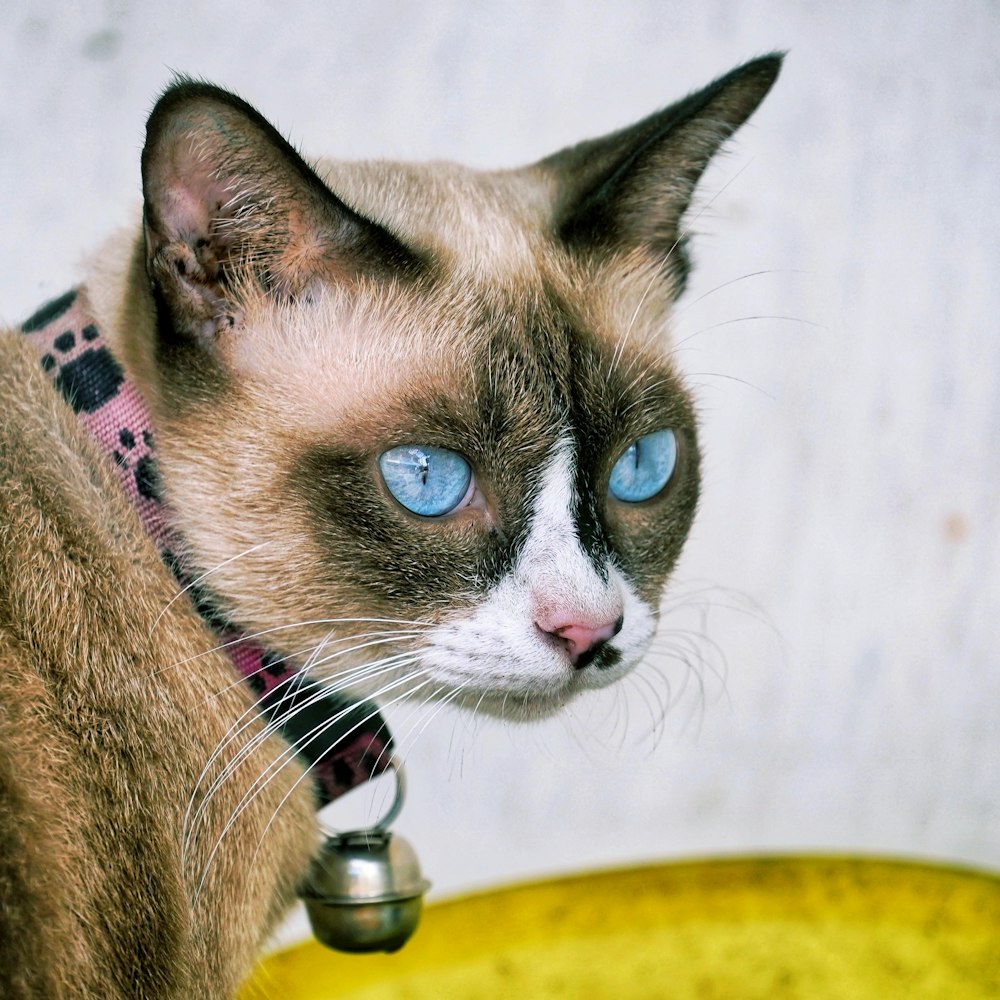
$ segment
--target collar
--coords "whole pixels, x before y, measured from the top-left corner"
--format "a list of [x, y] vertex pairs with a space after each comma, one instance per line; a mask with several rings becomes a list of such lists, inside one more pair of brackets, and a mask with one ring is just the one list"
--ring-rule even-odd
[[319, 808], [387, 769], [392, 753], [392, 737], [375, 706], [322, 692], [321, 685], [311, 680], [283, 658], [235, 632], [205, 598], [197, 579], [184, 569], [177, 555], [180, 550], [160, 488], [154, 448], [154, 434], [145, 402], [102, 337], [86, 306], [85, 294], [76, 288], [43, 306], [21, 326], [38, 350], [41, 366], [79, 418], [81, 424], [113, 463], [119, 483], [161, 556], [228, 653], [236, 669], [254, 693], [262, 715], [294, 746], [313, 776]]

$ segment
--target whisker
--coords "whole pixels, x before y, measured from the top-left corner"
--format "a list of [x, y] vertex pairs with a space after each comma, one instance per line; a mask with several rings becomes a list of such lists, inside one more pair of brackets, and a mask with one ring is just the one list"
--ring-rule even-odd
[[573, 704], [568, 705], [558, 716], [564, 731], [572, 740], [578, 751], [586, 758], [588, 763], [594, 764], [596, 760], [593, 749], [584, 742], [580, 735], [580, 728], [582, 728], [600, 744], [603, 750], [607, 750], [602, 737], [598, 734], [598, 729], [589, 722], [592, 718], [593, 704], [597, 699], [591, 697], [589, 711], [590, 713], [585, 721], [581, 721], [575, 710], [577, 706]]
[[[373, 774], [378, 774], [380, 766], [388, 753], [390, 761], [392, 757], [400, 757], [402, 752], [400, 747], [405, 741], [415, 724], [414, 722], [407, 731], [406, 736], [400, 737], [395, 725], [391, 742], [396, 745], [390, 749], [390, 742], [386, 742], [372, 766]], [[400, 726], [420, 716], [445, 687], [439, 686], [419, 700], [410, 702], [410, 709], [405, 719], [400, 722]], [[373, 787], [367, 810], [369, 817], [375, 817], [375, 799], [378, 789]], [[367, 825], [373, 825], [374, 818]]]
[[776, 269], [764, 269], [741, 275], [723, 282], [704, 292], [693, 299], [685, 299], [674, 313], [675, 319], [681, 316], [691, 308], [716, 293], [735, 284], [754, 278], [773, 275], [802, 274], [808, 274], [808, 270], [791, 268], [778, 268]]
[[[289, 761], [349, 714], [356, 710], [357, 705], [351, 704], [323, 721], [293, 743], [286, 744], [276, 760], [272, 762], [244, 794], [241, 804], [255, 795], [254, 789], [266, 785], [270, 778], [261, 785], [261, 781], [268, 772], [276, 768], [275, 775]], [[330, 687], [320, 687], [318, 691], [301, 704], [281, 717], [281, 723], [292, 718], [309, 707], [325, 699], [331, 692]], [[382, 686], [372, 697], [378, 697], [412, 679], [413, 674], [408, 674]], [[356, 729], [362, 722], [357, 724], [340, 738], [344, 738]], [[362, 721], [366, 721], [378, 714], [376, 709]], [[281, 726], [277, 723], [271, 728], [271, 735]], [[402, 664], [397, 663], [392, 665], [394, 669]], [[379, 671], [385, 674], [389, 668]], [[418, 687], [424, 686], [426, 682], [422, 682]], [[415, 661], [417, 656], [410, 654]]]
[[[280, 730], [280, 722], [272, 722], [262, 717], [255, 704], [243, 714], [220, 743], [203, 769], [190, 799], [184, 826], [188, 832], [185, 838], [185, 852], [195, 828], [213, 796], [227, 779], [272, 735]], [[321, 701], [328, 696], [359, 680], [369, 680], [405, 665], [407, 658], [416, 654], [406, 653], [361, 666], [345, 673], [345, 680], [335, 685], [327, 684], [281, 717], [281, 722], [290, 719]], [[262, 718], [264, 727], [240, 749], [215, 778], [192, 817], [190, 811], [202, 781], [215, 762], [232, 742], [251, 725]], [[290, 694], [293, 685], [303, 683], [304, 671], [300, 671], [280, 682], [273, 690], [277, 690], [283, 685], [288, 684]]]
[[617, 345], [607, 372], [609, 378], [614, 371], [618, 359], [623, 352], [625, 342], [630, 335], [643, 304], [656, 281], [660, 280], [662, 271], [670, 260], [671, 256], [692, 232], [695, 224], [712, 206], [719, 197], [736, 181], [752, 162], [752, 157], [731, 176], [721, 188], [703, 205], [695, 213], [678, 235], [674, 242], [662, 256], [660, 267], [652, 274], [629, 324]]
[[[774, 622], [759, 603], [747, 592], [731, 587], [726, 587], [707, 581], [694, 579], [687, 581], [679, 581], [673, 584], [662, 606], [661, 615], [677, 613], [694, 604], [695, 598], [702, 609], [702, 628], [707, 631], [707, 612], [712, 609], [719, 609], [732, 612], [752, 619], [765, 627], [777, 638], [783, 641], [783, 637]], [[715, 598], [715, 593], [725, 596], [725, 601]]]
[[628, 736], [631, 727], [630, 722], [630, 704], [628, 698], [625, 696], [623, 687], [619, 686], [616, 689], [616, 697], [619, 702], [621, 707], [618, 715], [616, 718], [616, 728], [614, 732], [616, 732], [620, 718], [621, 722], [621, 734], [616, 749], [616, 753], [621, 754], [624, 749]]
[[[341, 690], [355, 683], [361, 679], [367, 679], [372, 668], [380, 668], [410, 653], [402, 653], [390, 658], [384, 658], [373, 663], [362, 664], [344, 671], [338, 675], [338, 686], [332, 690]], [[307, 668], [303, 668], [296, 671], [278, 683], [272, 690], [276, 690], [283, 685], [288, 684], [290, 688], [286, 695], [293, 693], [292, 687], [301, 686], [309, 676]], [[259, 708], [256, 703], [242, 714], [236, 723], [248, 718], [247, 726], [260, 716]], [[231, 737], [221, 743], [208, 766], [213, 762], [218, 753], [223, 752], [231, 741]], [[237, 687], [245, 682], [245, 678], [237, 678], [229, 687]], [[247, 727], [245, 725], [235, 732], [230, 728], [231, 736], [237, 736]], [[347, 654], [354, 650], [348, 649], [339, 652]], [[266, 668], [262, 666], [257, 672]], [[324, 690], [330, 690], [329, 686]]]
[[150, 627], [150, 636], [156, 628], [163, 616], [175, 602], [190, 590], [212, 575], [225, 567], [254, 552], [272, 543], [269, 541], [263, 541], [225, 560], [186, 584], [165, 604]]
[[184, 665], [211, 653], [225, 650], [233, 646], [253, 641], [267, 635], [289, 630], [318, 625], [361, 624], [392, 624], [412, 626], [422, 629], [433, 628], [435, 624], [428, 622], [373, 618], [339, 618], [335, 619], [321, 619], [309, 620], [277, 626], [255, 632], [238, 635], [224, 642], [193, 655], [160, 668], [150, 675], [155, 676], [169, 669]]
[[371, 641], [362, 643], [345, 650], [338, 650], [326, 656], [317, 659], [309, 665], [309, 670], [314, 671], [341, 656], [355, 653], [365, 649], [405, 639], [419, 638], [423, 633], [411, 631], [401, 631], [399, 632], [377, 632], [365, 633], [355, 638], [371, 638]]
[[[622, 336], [618, 339], [607, 372], [608, 378], [613, 374], [624, 352], [624, 348], [649, 293], [662, 276], [660, 269], [655, 269], [651, 275], [629, 322]], [[678, 244], [676, 242], [664, 257], [664, 265]]]
[[[245, 810], [277, 775], [293, 760], [298, 750], [293, 747], [287, 747], [277, 759], [271, 763], [246, 791], [237, 805], [219, 836], [207, 860], [195, 899], [200, 893], [215, 856], [224, 838]], [[325, 720], [296, 744], [300, 748], [320, 736], [337, 723], [352, 710], [353, 705]], [[377, 708], [343, 735], [347, 736], [377, 714]], [[308, 772], [307, 768], [281, 800], [281, 805], [285, 802]], [[269, 829], [274, 815], [265, 830]]]
[[[441, 694], [449, 685], [441, 684], [415, 704], [404, 720], [400, 720], [400, 727], [403, 731], [403, 735], [396, 734], [396, 748], [394, 753], [402, 759], [412, 752], [423, 733], [434, 718], [448, 705], [452, 703], [463, 693], [467, 686], [463, 683], [451, 689], [442, 699]], [[388, 751], [388, 747], [384, 747], [376, 761], [376, 769], [384, 754]], [[449, 756], [453, 747], [449, 744]], [[455, 736], [453, 727], [452, 738]]]
[[462, 693], [467, 685], [461, 684], [448, 693], [445, 697], [428, 704], [433, 704], [433, 709], [423, 723], [419, 731], [414, 735], [412, 726], [407, 735], [407, 741], [413, 740], [409, 743], [410, 753], [430, 724], [440, 713], [445, 707], [455, 701]]
[[[302, 667], [294, 670], [300, 684], [304, 683], [314, 669], [327, 663], [340, 656], [352, 654], [360, 650], [402, 639], [419, 638], [423, 633], [412, 631], [402, 631], [394, 632], [383, 631], [354, 634], [334, 639], [326, 638], [319, 643], [290, 653], [285, 659], [293, 661], [311, 649], [312, 651]], [[321, 659], [316, 659], [321, 648], [355, 640], [377, 636], [384, 637], [379, 640], [361, 644], [342, 650], [338, 650]], [[246, 676], [237, 676], [232, 682], [219, 689], [209, 697], [216, 698], [246, 682]], [[256, 674], [266, 668], [262, 666], [252, 673]]]
[[748, 388], [752, 389], [774, 402], [778, 401], [777, 397], [760, 386], [739, 377], [717, 372], [690, 372], [687, 377], [692, 381], [701, 378], [713, 378], [726, 380], [738, 383]]
[[[204, 873], [194, 896], [195, 902], [203, 887], [212, 863], [224, 838], [243, 813], [294, 757], [299, 752], [324, 733], [345, 715], [355, 707], [350, 708], [318, 726], [292, 749], [292, 753], [276, 767], [273, 763], [254, 783], [240, 802], [221, 833], [206, 862]], [[307, 767], [278, 803], [260, 836], [250, 865], [254, 864], [267, 834], [284, 804], [309, 774]], [[426, 680], [389, 700], [382, 708], [386, 708], [412, 695], [431, 681]], [[345, 738], [380, 713], [376, 709], [345, 732]], [[398, 681], [381, 689], [379, 696], [390, 690], [401, 681]], [[402, 681], [409, 681], [413, 677], [405, 677]], [[274, 771], [262, 781], [267, 772]]]
[[642, 670], [642, 666], [648, 666], [656, 672], [658, 676], [663, 676], [650, 665], [644, 662], [626, 678], [634, 685], [635, 689], [641, 693], [644, 689], [649, 692], [652, 700], [659, 711], [655, 711], [650, 699], [644, 697], [642, 700], [650, 715], [651, 727], [641, 738], [643, 742], [650, 736], [654, 737], [649, 753], [650, 757], [657, 750], [665, 733], [665, 721], [670, 708], [669, 694], [670, 690], [669, 681], [664, 677], [668, 694], [667, 701], [662, 700], [655, 686]]
[[667, 657], [682, 664], [687, 668], [682, 677], [675, 703], [681, 703], [692, 679], [698, 684], [699, 719], [703, 721], [705, 708], [709, 701], [705, 677], [702, 671], [706, 670], [718, 680], [718, 695], [713, 695], [713, 701], [720, 696], [729, 700], [727, 676], [728, 672], [728, 661], [724, 651], [705, 631], [694, 633], [684, 630], [671, 630], [652, 645], [651, 650], [656, 654]]
[[718, 321], [702, 328], [688, 335], [673, 345], [673, 351], [675, 351], [691, 340], [703, 334], [718, 329], [742, 323], [763, 321], [774, 322], [789, 322], [817, 329], [827, 329], [826, 325], [794, 316], [761, 314], [736, 317], [731, 319]]
[[[345, 683], [321, 686], [317, 691], [273, 722], [262, 717], [255, 705], [240, 717], [246, 720], [238, 729], [234, 726], [213, 753], [209, 762], [203, 770], [198, 786], [212, 765], [232, 742], [251, 725], [261, 719], [264, 723], [263, 729], [241, 747], [213, 781], [190, 821], [189, 834], [184, 843], [190, 843], [190, 836], [215, 793], [256, 750], [272, 735], [280, 731], [281, 724], [325, 699], [329, 695], [360, 679], [368, 680], [397, 669], [416, 654], [408, 653], [367, 664], [347, 673], [351, 674]], [[292, 685], [301, 682], [302, 672], [290, 676], [275, 686], [274, 691], [284, 684]], [[190, 801], [197, 796], [197, 785]]]
[[[662, 634], [663, 638], [671, 641], [674, 645], [661, 646], [655, 641], [651, 648], [670, 654], [684, 649], [715, 676], [719, 682], [722, 693], [728, 696], [727, 685], [728, 661], [721, 646], [706, 634], [689, 632], [685, 630], [671, 630]], [[721, 669], [715, 666], [712, 658], [706, 657], [703, 652], [702, 645], [711, 652], [721, 665]], [[690, 661], [685, 659], [686, 664], [690, 665]]]

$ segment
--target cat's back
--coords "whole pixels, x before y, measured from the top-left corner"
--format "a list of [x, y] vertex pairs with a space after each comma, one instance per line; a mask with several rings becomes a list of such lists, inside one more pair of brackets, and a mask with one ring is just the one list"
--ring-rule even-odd
[[[249, 703], [226, 658], [209, 651], [215, 644], [175, 585], [114, 479], [114, 470], [95, 448], [40, 366], [36, 350], [18, 330], [0, 332], [0, 997], [21, 998], [228, 996], [259, 946], [276, 888], [287, 898], [312, 848], [309, 797], [302, 787], [270, 835], [277, 842], [251, 879], [233, 881], [228, 853], [247, 851], [246, 834], [236, 827], [206, 881], [201, 908], [191, 908], [191, 885], [206, 867], [207, 856], [239, 802], [235, 786], [219, 788], [214, 817], [186, 872], [180, 861], [185, 809], [202, 769]], [[260, 800], [265, 819], [301, 772], [292, 767]], [[260, 732], [253, 724], [219, 759], [219, 769]], [[267, 741], [250, 757], [260, 773], [277, 754]], [[228, 866], [227, 883], [212, 874]]]
[[[66, 958], [58, 953], [69, 944], [75, 955], [79, 985], [96, 987], [100, 973], [82, 939], [79, 918], [98, 916], [86, 897], [85, 882], [103, 876], [83, 842], [90, 832], [81, 796], [82, 763], [66, 738], [75, 721], [64, 705], [60, 648], [72, 638], [101, 654], [100, 630], [89, 629], [74, 604], [97, 557], [108, 552], [99, 526], [101, 494], [112, 497], [99, 467], [39, 368], [37, 355], [16, 329], [0, 332], [0, 692], [0, 934], [4, 955], [0, 977], [3, 996], [68, 995], [58, 974]], [[108, 601], [107, 587], [100, 583], [92, 595], [95, 608]]]

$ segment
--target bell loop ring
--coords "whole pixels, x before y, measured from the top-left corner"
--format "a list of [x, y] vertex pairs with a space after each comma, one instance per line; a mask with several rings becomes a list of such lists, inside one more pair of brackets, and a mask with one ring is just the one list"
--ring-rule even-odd
[[377, 822], [370, 826], [362, 829], [339, 832], [328, 828], [325, 824], [321, 824], [324, 834], [342, 841], [355, 841], [384, 838], [391, 824], [396, 820], [404, 805], [406, 790], [406, 780], [402, 760], [393, 754], [388, 761], [385, 770], [392, 770], [395, 781], [395, 791], [393, 800], [388, 810]]

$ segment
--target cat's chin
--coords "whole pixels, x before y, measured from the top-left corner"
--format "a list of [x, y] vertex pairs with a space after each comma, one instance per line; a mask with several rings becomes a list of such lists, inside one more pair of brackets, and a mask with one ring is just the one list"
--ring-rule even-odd
[[520, 692], [515, 694], [510, 692], [470, 693], [466, 696], [454, 699], [452, 703], [467, 711], [509, 722], [520, 722], [527, 723], [544, 720], [560, 712], [582, 692], [578, 689], [567, 688], [557, 692], [526, 695]]

